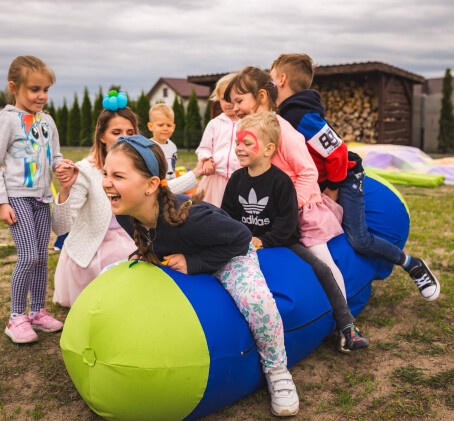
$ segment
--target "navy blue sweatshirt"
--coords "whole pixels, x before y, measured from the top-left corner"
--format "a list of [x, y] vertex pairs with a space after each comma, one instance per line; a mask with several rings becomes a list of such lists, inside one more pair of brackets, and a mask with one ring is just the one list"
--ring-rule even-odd
[[[153, 239], [153, 249], [158, 259], [163, 260], [165, 256], [172, 254], [183, 254], [186, 260], [188, 274], [211, 273], [219, 269], [234, 257], [246, 254], [252, 237], [250, 231], [242, 224], [232, 219], [227, 213], [213, 205], [204, 202], [200, 204], [194, 204], [190, 209], [188, 217], [185, 223], [176, 227], [170, 226], [164, 219], [161, 213], [158, 218], [156, 229], [144, 230], [148, 231], [145, 237]], [[134, 233], [130, 216], [118, 215], [117, 219], [120, 224], [132, 238]]]
[[285, 119], [290, 122], [295, 129], [304, 135], [308, 149], [313, 159], [319, 173], [319, 182], [333, 190], [337, 189], [339, 184], [347, 177], [347, 170], [355, 168], [355, 172], [363, 171], [360, 157], [353, 152], [349, 152], [346, 145], [332, 127], [325, 121], [325, 110], [318, 91], [311, 89], [307, 89], [294, 94], [283, 101], [279, 107], [279, 114]]

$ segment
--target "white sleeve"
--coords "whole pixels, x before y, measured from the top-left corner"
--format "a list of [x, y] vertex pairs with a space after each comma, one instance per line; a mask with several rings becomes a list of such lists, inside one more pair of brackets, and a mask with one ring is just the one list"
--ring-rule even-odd
[[192, 171], [189, 172], [181, 176], [168, 181], [168, 185], [170, 190], [175, 194], [181, 194], [194, 188], [198, 187], [197, 179]]
[[83, 174], [81, 170], [75, 183], [72, 187], [69, 195], [67, 199], [64, 203], [58, 203], [59, 197], [59, 193], [57, 196], [53, 205], [51, 218], [52, 224], [52, 229], [56, 235], [61, 235], [70, 231], [72, 224], [77, 217], [81, 208], [83, 207], [87, 200], [88, 192], [89, 179], [86, 174]]

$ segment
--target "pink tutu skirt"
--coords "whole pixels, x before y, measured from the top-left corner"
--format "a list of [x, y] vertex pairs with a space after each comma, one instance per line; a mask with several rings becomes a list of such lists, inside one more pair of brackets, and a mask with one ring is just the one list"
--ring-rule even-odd
[[92, 260], [86, 268], [82, 268], [69, 257], [63, 246], [55, 273], [54, 279], [55, 289], [53, 297], [53, 302], [70, 308], [83, 289], [94, 279], [98, 276], [104, 267], [117, 261], [128, 257], [136, 248], [134, 242], [122, 228], [117, 228], [108, 230], [104, 239]]
[[219, 207], [221, 206], [222, 200], [224, 193], [228, 180], [227, 178], [216, 173], [212, 175], [203, 177], [199, 185], [197, 192], [203, 189], [204, 193], [204, 197], [203, 200], [216, 206]]
[[300, 209], [298, 219], [298, 224], [300, 235], [300, 242], [306, 247], [322, 244], [327, 242], [332, 238], [343, 233], [341, 224], [343, 215], [343, 210], [341, 206], [326, 195], [322, 193], [322, 202], [318, 203], [308, 203]]

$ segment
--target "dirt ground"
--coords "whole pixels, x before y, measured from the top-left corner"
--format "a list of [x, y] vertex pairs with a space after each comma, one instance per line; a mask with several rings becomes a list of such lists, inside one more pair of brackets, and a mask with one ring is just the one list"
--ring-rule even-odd
[[[326, 338], [320, 347], [291, 369], [300, 398], [300, 412], [290, 420], [328, 421], [335, 420], [427, 420], [454, 421], [454, 317], [453, 313], [454, 293], [454, 234], [452, 226], [454, 203], [452, 189], [430, 191], [406, 188], [404, 193], [412, 213], [412, 232], [406, 249], [423, 256], [442, 284], [442, 293], [436, 302], [428, 303], [422, 300], [411, 281], [401, 268], [396, 268], [388, 279], [374, 282], [372, 295], [357, 323], [371, 343], [370, 349], [345, 355], [334, 350], [334, 336]], [[38, 343], [22, 346], [15, 345], [2, 333], [0, 337], [0, 420], [97, 420], [101, 419], [88, 408], [76, 390], [65, 369], [59, 346], [60, 334], [41, 334]], [[272, 420], [267, 391], [263, 388], [238, 402], [204, 418], [206, 421], [223, 420]], [[6, 325], [9, 314], [10, 290], [10, 279], [16, 256], [12, 254], [0, 258], [0, 324]], [[51, 251], [49, 261], [48, 308], [63, 321], [69, 310], [51, 304], [53, 283], [52, 277], [59, 254]], [[0, 229], [0, 246], [13, 244], [7, 229]], [[430, 196], [430, 206], [421, 203], [421, 198]]]

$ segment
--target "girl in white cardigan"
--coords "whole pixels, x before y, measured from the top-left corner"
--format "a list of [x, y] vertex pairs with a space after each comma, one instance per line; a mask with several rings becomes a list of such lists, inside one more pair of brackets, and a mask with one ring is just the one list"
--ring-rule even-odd
[[[134, 242], [120, 226], [111, 211], [109, 202], [102, 188], [103, 175], [102, 170], [107, 152], [120, 136], [129, 136], [139, 133], [137, 116], [128, 106], [115, 111], [104, 109], [99, 116], [96, 127], [93, 146], [88, 157], [76, 163], [76, 170], [73, 177], [65, 182], [60, 180], [61, 187], [53, 208], [52, 217], [52, 229], [58, 235], [69, 232], [63, 247], [54, 277], [55, 288], [53, 300], [63, 306], [71, 306], [80, 293], [100, 272], [106, 266], [124, 258], [136, 249]], [[197, 187], [197, 179], [202, 169], [197, 169], [169, 182], [169, 187], [176, 193], [181, 193]], [[62, 173], [57, 172], [57, 177], [63, 177]]]

